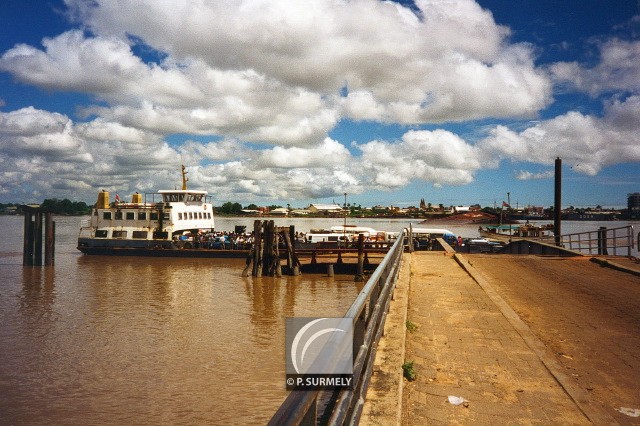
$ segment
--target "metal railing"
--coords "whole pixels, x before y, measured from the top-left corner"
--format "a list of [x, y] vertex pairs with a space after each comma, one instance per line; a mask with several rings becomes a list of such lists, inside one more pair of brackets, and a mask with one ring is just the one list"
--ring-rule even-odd
[[[559, 235], [559, 242], [562, 247], [572, 250], [582, 252], [587, 252], [591, 255], [595, 254], [604, 255], [619, 255], [618, 252], [624, 253], [626, 250], [626, 256], [631, 257], [634, 247], [634, 229], [632, 225], [628, 225], [614, 228], [609, 228], [601, 227], [599, 230]], [[546, 236], [536, 239], [553, 244], [557, 241], [555, 236]]]
[[353, 319], [353, 381], [354, 385], [352, 390], [324, 391], [292, 391], [271, 419], [268, 425], [328, 424], [332, 425], [357, 424], [361, 414], [368, 385], [370, 380], [378, 342], [382, 333], [393, 290], [397, 280], [401, 258], [404, 251], [403, 238], [398, 238], [383, 260], [371, 276], [347, 312], [343, 317]]

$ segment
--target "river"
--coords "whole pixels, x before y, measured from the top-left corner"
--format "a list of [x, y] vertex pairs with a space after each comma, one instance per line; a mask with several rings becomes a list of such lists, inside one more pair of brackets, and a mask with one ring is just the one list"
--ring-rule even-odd
[[[286, 316], [342, 316], [361, 288], [351, 277], [312, 275], [277, 278], [241, 278], [244, 260], [139, 258], [83, 256], [76, 249], [76, 239], [83, 217], [56, 217], [56, 262], [54, 267], [22, 267], [22, 216], [0, 216], [0, 424], [194, 424], [264, 424], [284, 399], [284, 326]], [[277, 218], [276, 225], [294, 225], [302, 232], [343, 223], [338, 219]], [[397, 231], [411, 223], [417, 227], [419, 220], [357, 219], [348, 222], [381, 230]], [[254, 218], [217, 218], [216, 229], [232, 231], [235, 225], [245, 225], [251, 230]], [[620, 226], [627, 223], [564, 222], [563, 231], [593, 230], [600, 226]], [[477, 225], [442, 225], [467, 238], [477, 236]]]

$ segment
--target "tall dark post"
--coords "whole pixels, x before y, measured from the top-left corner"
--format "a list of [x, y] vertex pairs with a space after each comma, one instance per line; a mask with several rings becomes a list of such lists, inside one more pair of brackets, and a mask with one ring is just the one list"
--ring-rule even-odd
[[25, 208], [24, 211], [24, 223], [23, 246], [23, 266], [29, 266], [33, 265], [33, 251], [32, 228], [32, 215], [30, 211]]
[[45, 215], [45, 266], [49, 266], [54, 264], [54, 236], [55, 234], [53, 218], [53, 212], [46, 212]]
[[554, 209], [554, 226], [555, 242], [557, 246], [561, 246], [561, 214], [562, 210], [561, 203], [561, 194], [562, 170], [561, 172], [562, 165], [562, 161], [558, 156], [555, 161], [555, 186]]
[[35, 232], [34, 239], [34, 259], [33, 264], [36, 266], [42, 266], [43, 254], [43, 215], [42, 210], [38, 208], [35, 213], [35, 217], [34, 228]]
[[262, 260], [261, 256], [262, 244], [262, 226], [260, 220], [254, 220], [254, 246], [253, 251], [254, 257], [253, 262], [252, 277], [262, 277]]

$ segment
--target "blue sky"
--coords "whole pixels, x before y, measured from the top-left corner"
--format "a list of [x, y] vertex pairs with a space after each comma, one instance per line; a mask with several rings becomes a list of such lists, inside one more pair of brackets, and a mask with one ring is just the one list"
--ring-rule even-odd
[[147, 2], [126, 0], [50, 0], [39, 2], [7, 0], [0, 13], [0, 202], [31, 202], [53, 197], [92, 201], [101, 188], [122, 194], [171, 188], [179, 183], [179, 163], [187, 164], [191, 187], [210, 190], [217, 205], [226, 202], [303, 205], [344, 199], [356, 204], [418, 205], [419, 200], [448, 205], [500, 203], [509, 191], [513, 204], [551, 205], [553, 201], [553, 159], [563, 158], [564, 204], [578, 206], [625, 206], [628, 192], [640, 191], [640, 5], [637, 1], [447, 1], [383, 2], [371, 0], [289, 2], [235, 1], [225, 5], [192, 1]]

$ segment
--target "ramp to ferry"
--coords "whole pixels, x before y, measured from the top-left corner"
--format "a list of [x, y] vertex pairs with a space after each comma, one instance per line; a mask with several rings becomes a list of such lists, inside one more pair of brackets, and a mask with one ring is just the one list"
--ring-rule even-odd
[[[405, 257], [411, 268], [403, 268], [400, 279], [410, 269], [408, 306], [392, 305], [392, 309], [407, 309], [407, 318], [418, 327], [414, 332], [406, 332], [406, 354], [395, 368], [401, 374], [402, 361], [413, 361], [417, 377], [413, 382], [404, 381], [397, 399], [402, 415], [397, 415], [397, 406], [378, 404], [375, 400], [365, 403], [363, 424], [385, 424], [392, 421], [411, 424], [460, 423], [470, 424], [539, 423], [614, 423], [629, 424], [639, 420], [619, 412], [640, 408], [640, 309], [640, 277], [590, 262], [588, 257], [565, 258], [527, 255], [446, 255], [441, 252], [416, 252]], [[460, 405], [450, 404], [448, 396], [462, 397], [467, 401]], [[375, 392], [378, 385], [374, 374], [370, 391]], [[377, 360], [379, 371], [387, 360]], [[385, 332], [385, 339], [395, 337]]]
[[[466, 256], [468, 260], [527, 324], [531, 330], [544, 344], [571, 380], [573, 385], [586, 393], [592, 403], [601, 407], [619, 423], [628, 423], [635, 419], [619, 412], [622, 407], [640, 409], [640, 288], [640, 276], [610, 268], [590, 261], [589, 257], [577, 258], [561, 258], [530, 256]], [[620, 258], [612, 261], [625, 266], [627, 270], [640, 271], [640, 265], [628, 259]], [[640, 419], [635, 418], [636, 425]]]

